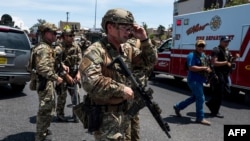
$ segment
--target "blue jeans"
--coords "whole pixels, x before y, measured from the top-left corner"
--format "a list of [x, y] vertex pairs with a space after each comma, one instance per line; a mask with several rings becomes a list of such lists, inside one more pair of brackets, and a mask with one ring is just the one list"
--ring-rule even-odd
[[204, 116], [204, 112], [203, 107], [205, 100], [203, 89], [203, 84], [199, 82], [193, 81], [187, 83], [192, 92], [192, 96], [191, 96], [185, 100], [180, 102], [175, 105], [177, 109], [182, 110], [184, 109], [191, 104], [195, 102], [196, 102], [196, 120], [199, 121], [203, 120]]

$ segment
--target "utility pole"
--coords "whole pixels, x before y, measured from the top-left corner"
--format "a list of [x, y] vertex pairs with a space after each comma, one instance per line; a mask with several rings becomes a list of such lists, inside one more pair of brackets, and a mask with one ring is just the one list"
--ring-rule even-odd
[[96, 17], [97, 5], [97, 0], [95, 0], [95, 13], [94, 26], [94, 32], [96, 28]]
[[66, 16], [66, 20], [67, 24], [68, 22], [69, 16], [68, 18], [69, 12], [66, 12], [67, 18]]

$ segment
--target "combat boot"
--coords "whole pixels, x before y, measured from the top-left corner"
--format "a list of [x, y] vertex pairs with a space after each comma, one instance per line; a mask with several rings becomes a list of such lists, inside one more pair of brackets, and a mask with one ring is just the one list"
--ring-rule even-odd
[[47, 137], [47, 135], [52, 135], [52, 131], [48, 129], [47, 129], [45, 133]]
[[52, 138], [52, 136], [46, 136], [44, 140], [41, 141], [53, 141]]
[[79, 123], [79, 119], [77, 118], [73, 118], [75, 123]]
[[75, 114], [73, 112], [73, 117], [72, 115], [73, 118], [73, 120], [75, 123], [79, 123], [79, 120]]
[[57, 121], [60, 122], [67, 122], [68, 120], [63, 116], [65, 115], [57, 115]]

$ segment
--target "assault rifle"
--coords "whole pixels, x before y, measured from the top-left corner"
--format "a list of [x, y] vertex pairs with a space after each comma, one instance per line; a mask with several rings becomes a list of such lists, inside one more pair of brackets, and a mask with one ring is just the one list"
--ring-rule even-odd
[[211, 71], [212, 72], [208, 73], [206, 83], [207, 84], [216, 82], [218, 79], [218, 77], [215, 72], [214, 66], [212, 64], [211, 60], [211, 56], [206, 56], [206, 58], [205, 58], [207, 66], [210, 67]]
[[167, 122], [163, 121], [163, 120], [160, 114], [161, 114], [161, 110], [157, 103], [152, 101], [153, 97], [152, 96], [153, 91], [150, 87], [148, 90], [145, 90], [145, 88], [138, 84], [138, 83], [135, 78], [132, 74], [128, 69], [126, 65], [122, 59], [120, 55], [116, 57], [108, 66], [110, 68], [116, 63], [118, 63], [121, 69], [122, 70], [116, 70], [120, 73], [121, 73], [130, 79], [133, 84], [136, 88], [136, 89], [139, 93], [138, 98], [139, 96], [139, 100], [137, 100], [134, 102], [133, 102], [131, 106], [125, 114], [129, 116], [131, 118], [135, 116], [140, 110], [146, 106], [149, 110], [158, 124], [161, 128], [166, 134], [170, 139], [171, 137], [169, 133], [170, 129], [170, 128]]

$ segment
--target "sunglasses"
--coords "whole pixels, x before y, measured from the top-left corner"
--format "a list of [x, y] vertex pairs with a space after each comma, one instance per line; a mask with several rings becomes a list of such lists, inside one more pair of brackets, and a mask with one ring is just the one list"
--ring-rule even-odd
[[223, 41], [223, 43], [229, 43], [231, 41]]
[[48, 31], [54, 35], [57, 35], [57, 32], [55, 31]]
[[66, 35], [69, 37], [75, 37], [75, 35]]
[[118, 29], [122, 30], [123, 31], [129, 32], [133, 32], [134, 30], [133, 26], [129, 25], [119, 25]]
[[205, 48], [205, 45], [201, 44], [196, 47], [200, 48]]

